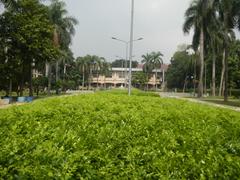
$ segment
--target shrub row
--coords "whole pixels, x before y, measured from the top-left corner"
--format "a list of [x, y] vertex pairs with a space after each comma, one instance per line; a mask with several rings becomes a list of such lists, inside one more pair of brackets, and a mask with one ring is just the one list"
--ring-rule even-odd
[[234, 179], [240, 178], [240, 113], [210, 107], [172, 99], [164, 99], [154, 96], [142, 96], [138, 94], [129, 97], [119, 92], [100, 92], [96, 94], [66, 97], [51, 98], [37, 101], [32, 104], [0, 110], [0, 178], [7, 179], [117, 179]]

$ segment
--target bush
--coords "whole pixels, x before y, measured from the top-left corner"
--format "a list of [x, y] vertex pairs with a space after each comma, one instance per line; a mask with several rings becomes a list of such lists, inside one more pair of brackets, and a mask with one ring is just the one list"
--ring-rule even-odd
[[227, 110], [214, 108], [209, 106], [196, 104], [185, 101], [148, 96], [134, 95], [130, 97], [118, 91], [104, 93], [100, 92], [95, 94], [76, 96], [52, 98], [37, 101], [32, 104], [0, 110], [0, 178], [5, 179], [103, 179], [236, 179], [240, 177], [240, 128], [240, 113]]
[[231, 96], [232, 96], [236, 98], [240, 98], [240, 90], [236, 89], [232, 89], [230, 90]]

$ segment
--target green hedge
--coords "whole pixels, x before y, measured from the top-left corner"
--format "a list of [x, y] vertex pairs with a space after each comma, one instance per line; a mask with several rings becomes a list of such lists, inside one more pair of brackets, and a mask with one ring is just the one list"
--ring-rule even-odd
[[214, 108], [185, 101], [148, 96], [134, 95], [130, 97], [122, 93], [100, 92], [95, 94], [66, 97], [51, 98], [37, 101], [27, 105], [0, 110], [0, 178], [5, 179], [131, 179], [236, 179], [240, 177], [240, 114], [232, 111]]
[[240, 90], [236, 89], [232, 89], [234, 90], [231, 90], [230, 94], [231, 92], [231, 96], [238, 98], [240, 98]]

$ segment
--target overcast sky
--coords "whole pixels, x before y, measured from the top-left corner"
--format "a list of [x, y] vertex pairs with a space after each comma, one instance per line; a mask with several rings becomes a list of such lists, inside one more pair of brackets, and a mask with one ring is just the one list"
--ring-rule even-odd
[[[79, 56], [83, 56], [87, 54], [96, 55], [104, 57], [109, 61], [112, 61], [117, 58], [114, 56], [120, 56], [125, 57], [125, 46], [121, 43], [110, 39], [113, 36], [125, 40], [129, 40], [131, 0], [65, 0], [69, 14], [78, 19], [79, 24], [76, 28], [76, 34], [72, 46], [75, 57]], [[141, 60], [141, 55], [153, 51], [161, 51], [164, 55], [164, 62], [167, 63], [169, 62], [178, 45], [184, 43], [191, 43], [191, 36], [184, 35], [182, 31], [182, 27], [184, 20], [184, 13], [192, 0], [135, 0], [134, 37], [136, 39], [140, 37], [144, 38], [144, 40], [134, 43], [134, 60]]]

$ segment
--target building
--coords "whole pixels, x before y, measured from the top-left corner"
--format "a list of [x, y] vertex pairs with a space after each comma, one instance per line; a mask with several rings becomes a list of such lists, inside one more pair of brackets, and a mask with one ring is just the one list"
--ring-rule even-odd
[[[123, 87], [127, 84], [128, 84], [129, 74], [129, 69], [123, 68], [112, 68], [107, 76], [103, 75], [94, 74], [92, 80], [92, 86], [97, 87], [104, 87], [108, 88]], [[149, 88], [153, 88], [157, 86], [159, 88], [164, 88], [166, 83], [165, 80], [165, 74], [168, 68], [168, 65], [164, 65], [166, 64], [162, 65], [160, 69], [153, 70], [153, 72], [149, 75], [151, 76], [149, 80], [148, 85]], [[133, 74], [139, 72], [143, 72], [143, 65], [140, 64], [137, 68], [132, 68], [132, 72]], [[157, 73], [157, 78], [156, 76]]]

